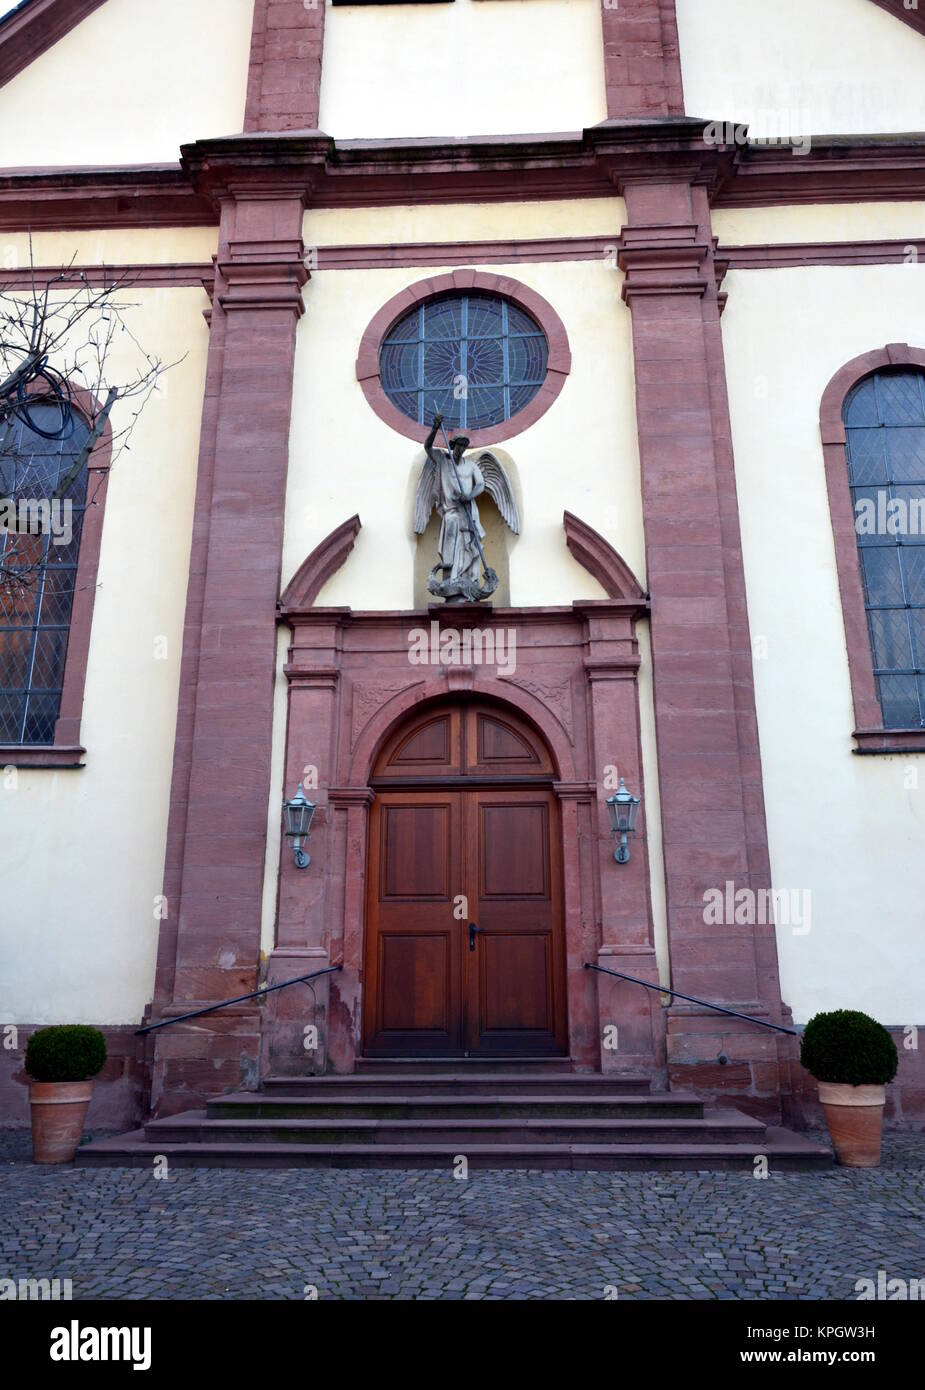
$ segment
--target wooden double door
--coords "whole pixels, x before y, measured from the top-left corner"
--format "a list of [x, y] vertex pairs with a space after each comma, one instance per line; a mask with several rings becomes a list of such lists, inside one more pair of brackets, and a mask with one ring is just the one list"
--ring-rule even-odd
[[551, 1055], [566, 1050], [563, 931], [557, 800], [550, 786], [549, 755], [526, 726], [488, 706], [444, 709], [418, 718], [382, 754], [370, 822], [366, 932], [364, 1049], [368, 1056]]

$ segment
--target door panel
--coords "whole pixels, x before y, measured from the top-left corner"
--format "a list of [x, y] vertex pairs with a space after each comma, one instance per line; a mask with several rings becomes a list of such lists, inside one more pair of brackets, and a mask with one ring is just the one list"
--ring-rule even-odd
[[384, 805], [381, 820], [381, 873], [380, 898], [384, 901], [399, 899], [446, 901], [450, 895], [451, 848], [449, 840], [452, 805]]
[[410, 726], [403, 726], [387, 740], [377, 760], [376, 767], [376, 778], [422, 779], [461, 773], [463, 769], [463, 721], [461, 711], [457, 708], [427, 712], [417, 717]]
[[459, 1053], [461, 1047], [462, 991], [458, 923], [453, 916], [454, 894], [460, 892], [462, 836], [460, 794], [415, 792], [382, 794], [373, 805], [370, 822], [364, 1027], [366, 1052], [399, 1055]]
[[453, 1002], [448, 987], [451, 977], [449, 957], [453, 944], [450, 933], [422, 932], [404, 934], [390, 933], [379, 936], [379, 978], [382, 983], [382, 1029], [384, 1033], [449, 1033]]
[[465, 988], [467, 1049], [471, 1054], [556, 1053], [565, 1049], [564, 949], [562, 941], [561, 878], [553, 823], [557, 809], [553, 793], [537, 789], [526, 791], [474, 791], [466, 794], [467, 847], [471, 879], [477, 890], [472, 919], [478, 923], [475, 952], [469, 951]]
[[[482, 1028], [487, 1036], [515, 1031], [551, 1032], [553, 1027], [548, 984], [551, 977], [551, 964], [548, 935], [506, 934], [500, 931], [483, 936], [479, 941], [479, 995], [482, 1002]], [[525, 981], [532, 987], [525, 988]]]
[[548, 753], [525, 724], [510, 712], [500, 712], [492, 707], [474, 705], [467, 709], [462, 722], [465, 766], [467, 773], [475, 779], [479, 776], [519, 775], [552, 777], [553, 769]]
[[478, 803], [479, 825], [479, 898], [482, 903], [490, 899], [513, 901], [529, 897], [548, 901], [550, 894], [549, 867], [549, 829], [547, 805], [512, 802], [509, 798], [496, 804]]
[[[553, 772], [548, 753], [525, 723], [493, 708], [476, 705], [422, 714], [390, 738], [376, 765], [381, 783], [370, 813], [364, 995], [364, 1048], [369, 1056], [548, 1055], [566, 1051], [565, 967], [558, 803], [548, 785]], [[503, 778], [507, 786], [478, 785], [481, 778]], [[524, 784], [524, 772], [540, 785]]]

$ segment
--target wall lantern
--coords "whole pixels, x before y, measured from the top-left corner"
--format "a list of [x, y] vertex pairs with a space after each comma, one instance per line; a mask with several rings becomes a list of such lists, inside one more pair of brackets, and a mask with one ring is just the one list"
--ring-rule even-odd
[[626, 836], [635, 832], [640, 798], [632, 795], [626, 788], [624, 780], [621, 776], [617, 792], [606, 800], [610, 817], [612, 834], [620, 836], [620, 842], [614, 853], [615, 862], [623, 864], [629, 861], [630, 855]]
[[311, 863], [309, 855], [301, 848], [303, 842], [309, 839], [312, 820], [316, 806], [305, 797], [301, 781], [295, 797], [283, 803], [285, 822], [285, 836], [292, 841], [296, 868], [304, 869]]

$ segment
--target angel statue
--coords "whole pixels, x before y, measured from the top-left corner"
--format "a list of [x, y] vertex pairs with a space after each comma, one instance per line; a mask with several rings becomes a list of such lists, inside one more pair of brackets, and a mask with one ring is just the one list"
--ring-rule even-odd
[[[443, 416], [435, 413], [433, 426], [424, 446], [426, 459], [422, 468], [415, 499], [414, 530], [419, 535], [425, 532], [435, 506], [441, 518], [438, 546], [441, 561], [432, 568], [427, 585], [429, 592], [449, 603], [480, 601], [489, 598], [498, 586], [498, 575], [487, 565], [482, 544], [485, 533], [480, 521], [476, 498], [486, 491], [495, 502], [502, 517], [514, 534], [520, 534], [520, 520], [509, 477], [500, 461], [489, 450], [466, 458], [465, 453], [470, 441], [464, 434], [449, 440], [443, 430], [447, 450], [434, 448], [435, 437], [443, 425]], [[480, 564], [483, 571], [483, 582], [478, 581]]]

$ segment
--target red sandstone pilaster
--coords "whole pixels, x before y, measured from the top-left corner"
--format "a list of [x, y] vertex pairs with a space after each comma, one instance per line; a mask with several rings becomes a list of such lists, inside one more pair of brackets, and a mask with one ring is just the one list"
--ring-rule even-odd
[[684, 110], [675, 0], [603, 0], [601, 5], [608, 118], [655, 117], [682, 114]]
[[[624, 296], [633, 314], [636, 393], [649, 585], [652, 597], [652, 643], [672, 984], [684, 992], [778, 1021], [781, 1007], [774, 926], [705, 922], [705, 893], [732, 880], [737, 888], [768, 889], [770, 880], [748, 624], [712, 237], [705, 189], [693, 180], [680, 178], [624, 185], [629, 218], [620, 241], [620, 264], [625, 273]], [[772, 1112], [778, 1107], [777, 1035], [750, 1024], [727, 1023], [695, 1006], [677, 1003], [670, 1012], [668, 1051], [671, 1080], [683, 1084], [717, 1085]]]
[[[221, 224], [192, 549], [165, 878], [168, 918], [161, 926], [155, 1014], [165, 1017], [252, 991], [257, 986], [276, 655], [275, 616], [278, 601], [296, 327], [303, 310], [302, 288], [307, 279], [301, 234], [306, 182], [244, 172], [233, 159], [221, 175], [208, 160], [199, 168], [193, 156], [190, 167], [220, 205]], [[153, 1103], [164, 1111], [194, 1102], [201, 1091], [236, 1083], [255, 1072], [259, 1037], [256, 1008], [249, 1004], [156, 1034]], [[187, 1068], [192, 1042], [204, 1058], [198, 1071]]]
[[326, 0], [255, 0], [255, 6], [245, 116], [245, 131], [274, 132], [317, 129], [318, 124]]

